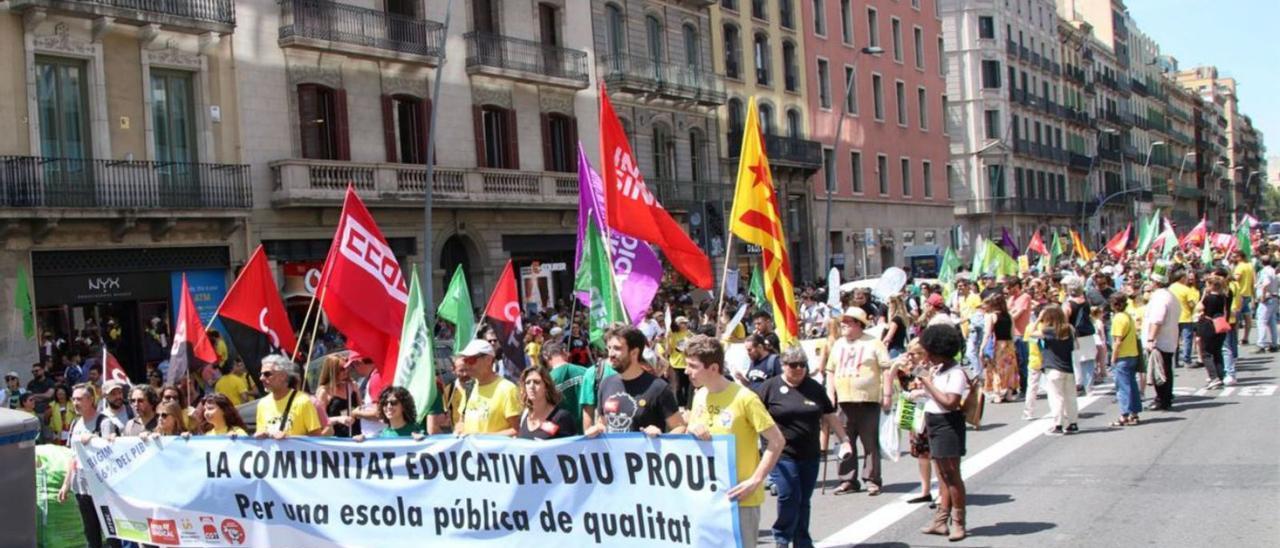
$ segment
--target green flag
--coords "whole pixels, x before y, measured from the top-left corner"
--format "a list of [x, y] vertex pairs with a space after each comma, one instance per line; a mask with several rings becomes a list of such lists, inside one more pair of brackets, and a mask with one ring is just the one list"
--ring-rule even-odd
[[960, 266], [960, 261], [951, 247], [948, 247], [944, 253], [938, 276], [940, 281], [948, 284], [954, 280], [957, 270]]
[[590, 308], [588, 317], [590, 342], [602, 346], [605, 332], [612, 323], [628, 321], [618, 298], [612, 270], [601, 236], [594, 224], [594, 220], [589, 218], [584, 234], [587, 241], [584, 245], [579, 269], [576, 275], [574, 290], [587, 292], [590, 297]]
[[1160, 222], [1161, 216], [1158, 208], [1153, 216], [1143, 222], [1139, 226], [1138, 242], [1136, 251], [1139, 256], [1145, 255], [1150, 249], [1160, 230]]
[[1210, 243], [1210, 238], [1206, 235], [1200, 259], [1203, 265], [1206, 267], [1211, 267], [1214, 259], [1212, 249]]
[[974, 251], [970, 271], [975, 276], [981, 276], [983, 269], [985, 263], [986, 243], [980, 234], [975, 239]]
[[436, 397], [435, 376], [431, 330], [427, 323], [416, 267], [414, 264], [411, 275], [409, 296], [404, 319], [395, 376], [392, 385], [406, 388], [416, 403], [417, 416], [413, 419], [420, 424], [423, 420]]
[[474, 338], [474, 314], [468, 287], [461, 264], [456, 269], [437, 311], [439, 317], [452, 323], [455, 327], [453, 350], [456, 355]]
[[1011, 257], [1008, 253], [993, 242], [987, 241], [986, 264], [983, 271], [989, 271], [998, 276], [1015, 276], [1019, 274], [1019, 269], [1017, 261]]
[[[1237, 248], [1244, 256], [1246, 260], [1252, 260], [1253, 256], [1253, 251], [1251, 242], [1249, 224], [1246, 222], [1241, 222], [1236, 231]], [[31, 315], [27, 314], [28, 318]]]
[[1165, 222], [1164, 229], [1162, 233], [1163, 238], [1162, 255], [1162, 259], [1168, 260], [1172, 257], [1173, 253], [1177, 248], [1179, 244], [1178, 238], [1171, 225]]
[[29, 286], [29, 282], [25, 267], [19, 266], [17, 282], [15, 290], [14, 303], [15, 308], [21, 312], [23, 319], [23, 335], [25, 339], [30, 340], [34, 339], [36, 335], [34, 313], [34, 307]]
[[766, 297], [762, 272], [757, 264], [752, 269], [752, 274], [749, 285], [749, 291], [755, 302], [758, 309], [772, 310]]

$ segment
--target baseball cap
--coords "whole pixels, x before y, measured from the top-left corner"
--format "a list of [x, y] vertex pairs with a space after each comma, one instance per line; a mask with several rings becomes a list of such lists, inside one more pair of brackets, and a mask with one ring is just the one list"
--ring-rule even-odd
[[486, 341], [482, 339], [472, 339], [459, 354], [465, 357], [471, 357], [483, 355], [494, 356], [495, 354], [494, 348]]
[[15, 371], [10, 371], [5, 374], [5, 379], [13, 378], [17, 378], [20, 379], [20, 375]]
[[687, 317], [683, 316], [677, 316], [674, 321], [677, 324], [685, 324], [689, 323], [689, 319]]
[[103, 383], [103, 394], [109, 393], [117, 389], [123, 389], [127, 385], [123, 382], [116, 380], [109, 380]]
[[932, 293], [928, 298], [926, 302], [929, 306], [938, 307], [943, 305], [943, 299], [941, 295], [937, 293]]

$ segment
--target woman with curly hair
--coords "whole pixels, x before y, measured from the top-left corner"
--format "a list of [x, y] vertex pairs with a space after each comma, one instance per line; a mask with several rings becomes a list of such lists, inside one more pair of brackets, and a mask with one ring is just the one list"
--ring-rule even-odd
[[517, 435], [521, 439], [553, 439], [577, 435], [576, 426], [570, 413], [558, 406], [562, 398], [547, 370], [541, 367], [528, 367], [520, 375], [520, 401], [524, 407]]
[[[375, 437], [382, 438], [412, 437], [416, 440], [423, 438], [423, 428], [416, 420], [417, 415], [416, 406], [412, 396], [405, 387], [395, 386], [390, 386], [383, 389], [379, 396], [377, 406], [379, 415], [387, 426]], [[364, 441], [366, 436], [358, 435], [352, 438], [356, 441]]]
[[1013, 324], [1004, 295], [996, 293], [984, 300], [985, 321], [982, 355], [984, 375], [984, 391], [993, 403], [1003, 403], [1019, 386], [1017, 359], [1013, 338]]
[[925, 353], [925, 360], [930, 366], [930, 371], [918, 378], [920, 388], [913, 390], [910, 396], [914, 399], [926, 399], [924, 407], [926, 428], [929, 444], [929, 452], [939, 479], [939, 493], [938, 508], [929, 525], [921, 529], [922, 534], [947, 535], [951, 542], [966, 538], [966, 516], [965, 487], [960, 468], [960, 461], [965, 452], [965, 427], [963, 405], [969, 386], [968, 378], [963, 368], [956, 363], [954, 358], [964, 347], [965, 341], [958, 328], [946, 324], [927, 327], [918, 339]]

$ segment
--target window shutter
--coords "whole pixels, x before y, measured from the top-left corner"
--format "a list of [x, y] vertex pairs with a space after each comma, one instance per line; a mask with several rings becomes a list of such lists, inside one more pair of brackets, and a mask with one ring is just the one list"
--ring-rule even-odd
[[566, 145], [567, 151], [567, 156], [569, 160], [567, 168], [571, 171], [576, 170], [578, 163], [578, 141], [577, 122], [576, 117], [570, 116], [567, 121], [568, 141]]
[[396, 137], [396, 115], [394, 101], [391, 95], [383, 94], [381, 97], [381, 104], [383, 120], [384, 139], [384, 143], [386, 154], [386, 161], [390, 163], [396, 163], [398, 154], [398, 145]]
[[484, 129], [483, 120], [483, 107], [480, 105], [473, 105], [473, 129], [475, 145], [476, 165], [481, 168], [490, 167], [486, 162]]
[[[421, 141], [419, 145], [421, 149], [421, 161], [425, 164], [427, 157], [427, 151], [429, 146], [431, 146], [430, 129], [430, 123], [432, 112], [432, 102], [428, 99], [423, 99], [420, 104], [419, 113], [420, 111], [420, 133]], [[435, 163], [435, 157], [431, 159]]]
[[518, 141], [518, 130], [516, 109], [504, 109], [505, 125], [504, 132], [506, 153], [504, 156], [505, 163], [503, 167], [510, 169], [520, 169], [520, 165]]
[[540, 113], [540, 121], [542, 142], [543, 160], [543, 171], [554, 171], [556, 166], [554, 155], [554, 148], [551, 141], [551, 119], [548, 113]]
[[312, 159], [321, 158], [319, 127], [314, 121], [319, 118], [317, 90], [315, 84], [300, 84], [297, 88], [298, 102], [300, 147], [302, 158]]
[[345, 89], [334, 90], [335, 120], [333, 126], [333, 140], [336, 146], [336, 160], [347, 161], [351, 160], [350, 149], [349, 129], [347, 103], [347, 95]]

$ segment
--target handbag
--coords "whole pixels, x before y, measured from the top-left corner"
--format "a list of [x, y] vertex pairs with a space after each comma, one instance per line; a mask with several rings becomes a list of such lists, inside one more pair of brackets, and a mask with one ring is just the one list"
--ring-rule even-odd
[[1213, 327], [1216, 334], [1226, 334], [1232, 329], [1226, 315], [1212, 318]]

